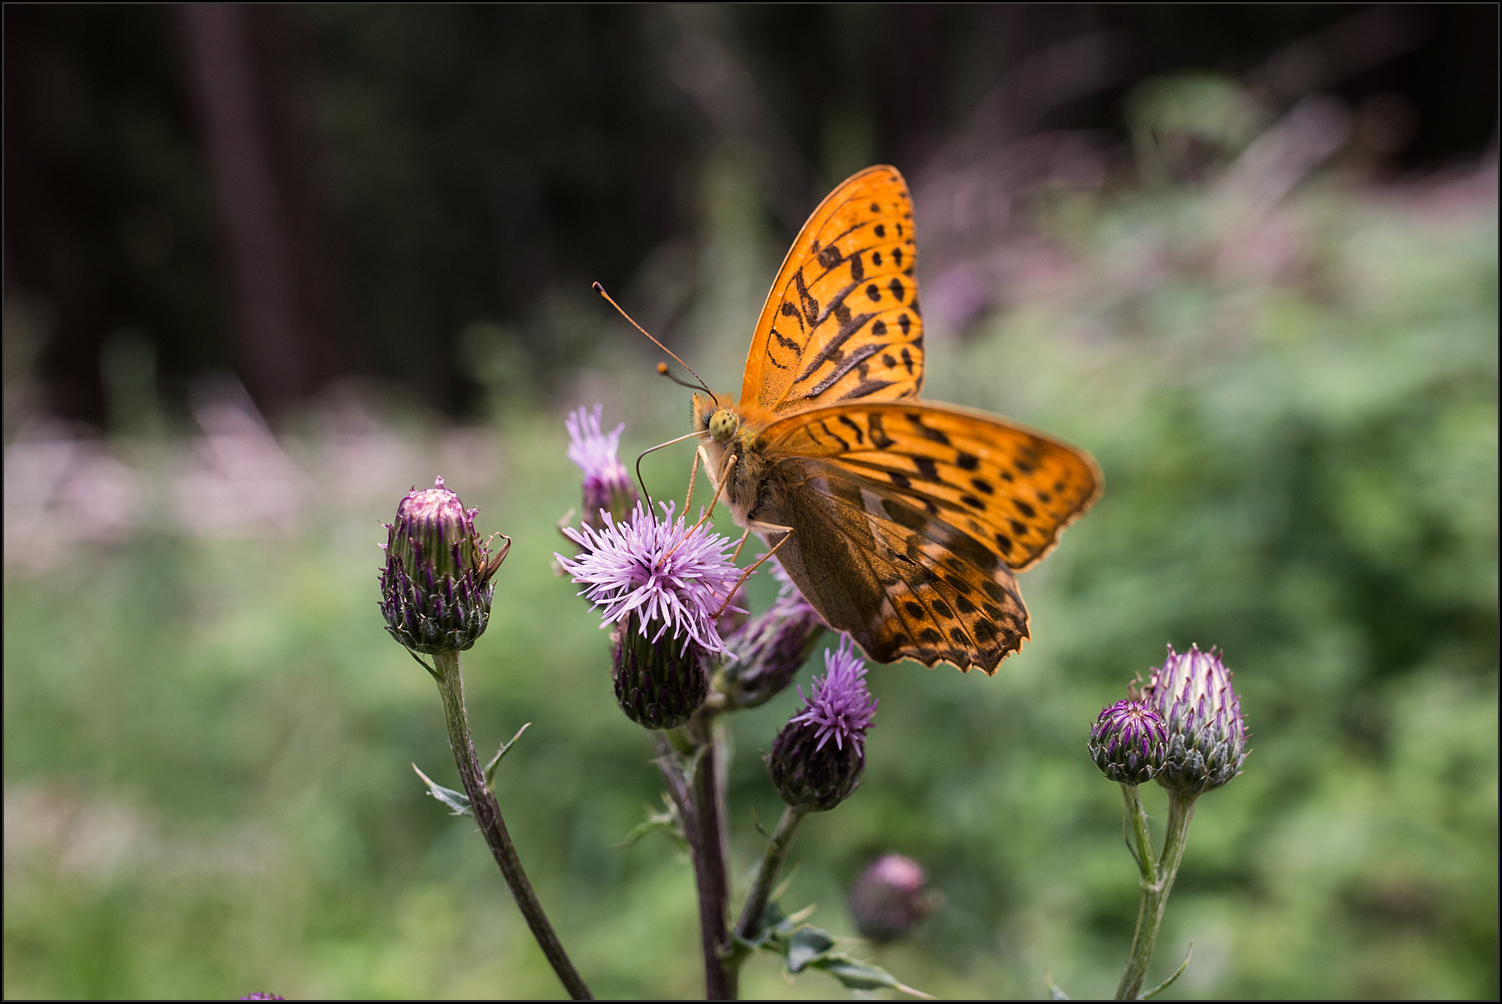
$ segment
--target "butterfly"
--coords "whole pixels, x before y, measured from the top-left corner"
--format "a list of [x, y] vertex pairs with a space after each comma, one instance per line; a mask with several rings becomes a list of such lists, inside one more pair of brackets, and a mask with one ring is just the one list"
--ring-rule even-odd
[[842, 182], [812, 213], [784, 260], [756, 326], [746, 363], [739, 403], [709, 392], [693, 395], [693, 427], [707, 472], [740, 525], [763, 536], [803, 595], [833, 629], [849, 633], [872, 660], [886, 663], [909, 657], [932, 667], [943, 660], [966, 672], [976, 665], [989, 674], [1029, 636], [1029, 617], [1013, 573], [1031, 568], [1053, 548], [1060, 533], [1101, 495], [1103, 477], [1091, 456], [1074, 446], [985, 412], [918, 400], [924, 376], [923, 323], [916, 280], [912, 201], [906, 183], [895, 167], [875, 165]]

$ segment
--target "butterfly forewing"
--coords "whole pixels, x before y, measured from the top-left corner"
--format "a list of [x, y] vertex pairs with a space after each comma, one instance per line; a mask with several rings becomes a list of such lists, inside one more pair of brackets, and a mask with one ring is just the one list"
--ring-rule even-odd
[[923, 331], [915, 274], [916, 255], [911, 198], [904, 180], [894, 168], [884, 166], [867, 169], [839, 186], [814, 212], [792, 247], [769, 294], [748, 355], [740, 404], [743, 419], [756, 423], [811, 406], [843, 400], [892, 400], [917, 396], [923, 378]]
[[1063, 528], [1080, 515], [1098, 496], [1101, 480], [1093, 461], [1081, 451], [1036, 432], [982, 413], [918, 402], [868, 403], [814, 408], [775, 422], [764, 431], [757, 444], [771, 462], [786, 457], [819, 457], [831, 460], [882, 498], [896, 499], [930, 518], [939, 519], [993, 553], [1008, 568], [1018, 571], [1031, 567], [1050, 551]]

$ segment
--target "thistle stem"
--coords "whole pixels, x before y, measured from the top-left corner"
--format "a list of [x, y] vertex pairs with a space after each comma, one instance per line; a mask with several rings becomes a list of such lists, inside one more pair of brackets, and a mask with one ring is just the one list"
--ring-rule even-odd
[[[754, 934], [767, 904], [771, 891], [794, 837], [809, 813], [786, 806], [766, 849], [757, 875], [735, 929], [736, 937], [747, 940]], [[740, 951], [733, 959], [737, 970], [746, 953]]]
[[482, 768], [473, 744], [464, 701], [462, 676], [458, 652], [435, 654], [436, 678], [442, 696], [450, 741], [458, 771], [476, 821], [533, 935], [571, 997], [576, 1000], [593, 1000], [589, 990], [569, 959], [540, 904], [527, 878], [503, 820], [496, 798], [485, 782]]
[[[1193, 814], [1196, 795], [1170, 789], [1167, 830], [1161, 855], [1153, 869], [1150, 844], [1146, 844], [1146, 819], [1133, 787], [1126, 800], [1138, 835], [1139, 852], [1143, 862], [1142, 892], [1136, 930], [1126, 966], [1115, 999], [1120, 1000], [1137, 1000], [1146, 975], [1168, 898], [1182, 859]], [[1155, 877], [1150, 877], [1150, 870], [1155, 871]]]
[[[697, 719], [672, 732], [654, 731], [659, 767], [673, 801], [677, 805], [694, 872], [700, 919], [701, 946], [707, 1000], [735, 1000], [737, 989], [733, 973], [727, 969], [721, 953], [727, 941], [728, 886], [720, 799], [724, 798], [719, 776], [716, 743], [705, 733], [703, 719]], [[694, 764], [691, 777], [684, 768], [685, 763]]]

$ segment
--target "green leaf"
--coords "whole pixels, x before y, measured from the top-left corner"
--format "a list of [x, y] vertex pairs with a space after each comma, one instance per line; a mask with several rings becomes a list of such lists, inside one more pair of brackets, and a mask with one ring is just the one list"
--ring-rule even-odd
[[786, 963], [789, 972], [795, 974], [822, 956], [835, 946], [834, 939], [824, 930], [812, 927], [805, 927], [793, 933], [788, 940]]
[[421, 771], [414, 763], [413, 768], [418, 775], [429, 787], [428, 794], [449, 807], [453, 816], [473, 815], [469, 798], [465, 793], [440, 786]]
[[[511, 740], [501, 745], [498, 752], [484, 768], [484, 776], [487, 787], [493, 788], [493, 779], [497, 766], [509, 750], [529, 727], [532, 723], [528, 722], [521, 727]], [[507, 547], [509, 550], [509, 539]]]
[[663, 831], [684, 851], [688, 851], [688, 843], [684, 835], [677, 807], [667, 794], [663, 792], [663, 799], [666, 805], [666, 812], [652, 812], [650, 806], [647, 806], [648, 814], [646, 819], [631, 830], [616, 848], [623, 849], [632, 845], [647, 834], [658, 831]]
[[1190, 959], [1194, 942], [1191, 940], [1184, 960], [1175, 972], [1156, 987], [1141, 995], [1140, 1000], [1147, 1000], [1166, 989], [1179, 978], [1186, 969]]
[[923, 999], [934, 999], [931, 995], [904, 985], [880, 967], [853, 959], [842, 953], [827, 953], [807, 964], [809, 968], [821, 969], [837, 979], [848, 988], [856, 990], [893, 989]]

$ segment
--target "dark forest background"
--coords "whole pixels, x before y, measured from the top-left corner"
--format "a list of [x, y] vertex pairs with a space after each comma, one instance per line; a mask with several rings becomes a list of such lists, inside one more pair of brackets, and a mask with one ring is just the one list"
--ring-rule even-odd
[[1375, 118], [1384, 175], [1424, 173], [1477, 154], [1496, 139], [1497, 11], [1492, 5], [1354, 6], [1339, 5], [739, 6], [694, 11], [646, 6], [12, 6], [5, 7], [5, 286], [47, 305], [50, 332], [35, 359], [49, 412], [107, 427], [110, 374], [150, 350], [163, 400], [180, 408], [196, 374], [229, 367], [274, 419], [339, 376], [378, 377], [446, 416], [473, 417], [484, 398], [476, 330], [499, 331], [512, 380], [546, 387], [562, 369], [589, 361], [595, 329], [556, 323], [558, 312], [594, 311], [588, 284], [628, 285], [649, 254], [697, 232], [695, 193], [705, 157], [727, 144], [755, 175], [774, 225], [789, 238], [812, 202], [848, 172], [875, 161], [914, 171], [932, 160], [958, 130], [991, 144], [1039, 132], [1080, 133], [1107, 150], [1131, 137], [1124, 97], [1143, 79], [1195, 69], [1249, 78], [1276, 108], [1318, 89]]

